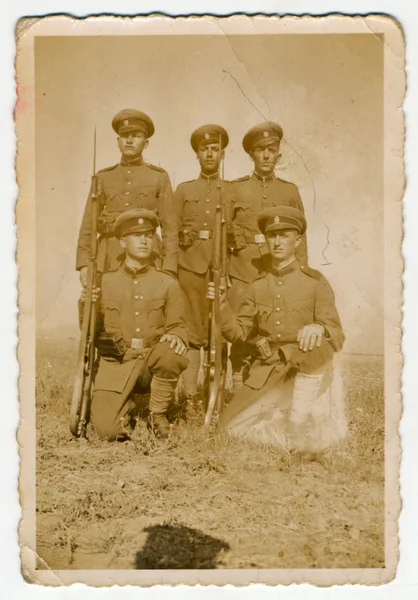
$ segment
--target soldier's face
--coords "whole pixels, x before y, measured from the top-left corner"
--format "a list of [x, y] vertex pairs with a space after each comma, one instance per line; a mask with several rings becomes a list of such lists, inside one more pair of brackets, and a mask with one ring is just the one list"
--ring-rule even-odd
[[141, 156], [143, 151], [148, 145], [148, 141], [146, 138], [144, 133], [140, 131], [131, 131], [133, 132], [124, 133], [120, 134], [117, 139], [118, 146], [121, 152], [123, 157], [127, 159], [135, 159]]
[[154, 233], [151, 231], [148, 232], [140, 233], [134, 233], [121, 238], [120, 243], [121, 247], [125, 250], [126, 255], [130, 258], [142, 261], [149, 259], [151, 255], [153, 242]]
[[201, 145], [198, 150], [197, 156], [200, 164], [201, 170], [204, 174], [213, 174], [218, 172], [220, 163], [222, 156], [223, 152], [219, 143], [213, 143], [211, 144]]
[[276, 164], [280, 156], [280, 143], [273, 143], [263, 147], [257, 147], [252, 150], [251, 155], [254, 162], [254, 170], [262, 176], [266, 176], [271, 174], [274, 170]]
[[280, 262], [284, 262], [294, 257], [296, 249], [301, 244], [301, 237], [296, 229], [285, 229], [283, 230], [274, 231], [266, 233], [266, 241], [269, 251], [273, 258]]

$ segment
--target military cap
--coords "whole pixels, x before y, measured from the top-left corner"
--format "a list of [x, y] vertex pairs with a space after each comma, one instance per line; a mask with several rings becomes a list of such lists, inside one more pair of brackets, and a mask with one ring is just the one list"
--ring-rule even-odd
[[222, 127], [218, 125], [214, 124], [207, 124], [209, 125], [204, 125], [195, 130], [191, 135], [190, 142], [193, 149], [197, 154], [199, 147], [203, 144], [207, 144], [216, 143], [220, 141], [222, 145], [222, 149], [225, 149], [229, 142], [229, 137], [227, 131]]
[[142, 112], [134, 109], [124, 109], [116, 114], [112, 121], [112, 127], [117, 134], [127, 133], [134, 131], [143, 131], [148, 139], [150, 137], [154, 134], [155, 129], [153, 122], [149, 116]]
[[271, 144], [275, 142], [280, 143], [283, 136], [283, 131], [280, 125], [274, 122], [266, 121], [251, 128], [244, 136], [242, 144], [245, 151], [249, 153], [256, 147], [262, 147]]
[[136, 233], [142, 233], [156, 230], [159, 225], [159, 220], [155, 212], [147, 209], [133, 209], [120, 214], [117, 218], [114, 225], [114, 231], [115, 237], [119, 239], [124, 236]]
[[284, 205], [280, 205], [272, 208], [267, 209], [261, 212], [257, 220], [260, 231], [264, 234], [273, 231], [288, 229], [295, 229], [302, 235], [305, 233], [307, 225], [304, 215], [297, 209], [293, 207]]

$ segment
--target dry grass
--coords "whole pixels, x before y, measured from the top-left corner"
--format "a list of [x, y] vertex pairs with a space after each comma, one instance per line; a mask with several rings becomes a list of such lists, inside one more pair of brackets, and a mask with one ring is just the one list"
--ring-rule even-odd
[[37, 551], [40, 558], [39, 568], [67, 569], [216, 568], [371, 568], [384, 566], [384, 413], [382, 360], [377, 358], [345, 357], [344, 369], [350, 425], [348, 437], [342, 446], [311, 463], [277, 450], [253, 447], [238, 441], [228, 441], [211, 436], [206, 440], [201, 433], [202, 416], [196, 413], [175, 425], [168, 443], [157, 442], [149, 435], [143, 422], [139, 422], [132, 442], [111, 444], [98, 440], [92, 431], [88, 441], [72, 439], [68, 426], [68, 410], [72, 387], [76, 348], [74, 341], [60, 342], [44, 340], [37, 345]]

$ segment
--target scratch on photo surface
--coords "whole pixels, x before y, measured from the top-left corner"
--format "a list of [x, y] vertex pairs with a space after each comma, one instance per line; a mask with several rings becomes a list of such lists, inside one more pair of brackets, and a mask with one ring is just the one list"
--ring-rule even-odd
[[327, 266], [332, 264], [332, 263], [328, 261], [327, 257], [325, 256], [325, 252], [328, 247], [330, 242], [329, 241], [330, 229], [325, 223], [325, 226], [327, 230], [327, 235], [326, 244], [322, 252], [322, 255], [324, 259], [326, 262], [325, 263], [321, 263], [321, 266]]

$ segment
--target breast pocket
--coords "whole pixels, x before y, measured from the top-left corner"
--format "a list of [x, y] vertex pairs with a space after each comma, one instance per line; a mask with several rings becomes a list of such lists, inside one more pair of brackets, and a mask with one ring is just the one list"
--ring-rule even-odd
[[122, 303], [113, 301], [108, 301], [105, 306], [104, 312], [105, 330], [108, 332], [121, 331], [121, 317]]
[[270, 334], [273, 330], [272, 320], [273, 306], [268, 304], [258, 303], [257, 306], [258, 324], [259, 334], [266, 335]]
[[288, 312], [290, 323], [292, 329], [299, 329], [303, 326], [309, 324], [313, 322], [314, 313], [313, 304], [313, 299], [309, 297], [305, 299], [300, 299], [288, 306]]
[[104, 202], [102, 214], [120, 212], [123, 210], [123, 202], [121, 194], [119, 192], [111, 191], [107, 191], [104, 198], [103, 202]]
[[187, 218], [194, 217], [198, 216], [199, 210], [199, 198], [193, 197], [187, 197], [184, 199], [183, 208], [183, 216], [187, 221]]
[[253, 209], [248, 205], [241, 202], [236, 202], [234, 208], [234, 223], [246, 227], [246, 228], [253, 223], [255, 218]]
[[166, 301], [165, 298], [159, 298], [146, 301], [147, 313], [147, 320], [150, 327], [158, 328], [164, 326], [164, 310]]
[[142, 188], [136, 192], [133, 202], [135, 208], [144, 208], [155, 211], [158, 209], [158, 203], [157, 198], [156, 191], [153, 189]]

